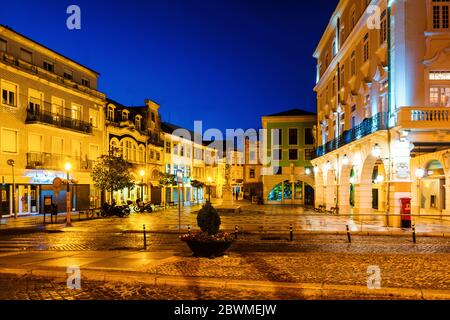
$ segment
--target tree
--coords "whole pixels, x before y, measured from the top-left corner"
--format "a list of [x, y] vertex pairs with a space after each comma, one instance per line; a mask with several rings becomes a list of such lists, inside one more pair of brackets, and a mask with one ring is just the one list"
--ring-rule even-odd
[[131, 175], [130, 170], [132, 166], [129, 162], [122, 158], [122, 156], [114, 152], [110, 152], [110, 154], [101, 156], [96, 163], [92, 171], [91, 176], [95, 186], [103, 192], [108, 191], [111, 193], [111, 200], [114, 191], [118, 191], [127, 188], [131, 190], [135, 189], [135, 184]]

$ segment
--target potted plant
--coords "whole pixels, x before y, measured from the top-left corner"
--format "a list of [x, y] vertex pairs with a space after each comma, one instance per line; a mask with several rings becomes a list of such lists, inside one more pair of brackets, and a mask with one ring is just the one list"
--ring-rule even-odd
[[223, 255], [225, 251], [229, 249], [233, 242], [233, 240], [229, 233], [220, 232], [221, 219], [217, 211], [209, 201], [199, 212], [197, 218], [197, 223], [202, 232], [198, 233], [192, 233], [182, 236], [181, 240], [187, 244], [196, 257], [215, 257]]

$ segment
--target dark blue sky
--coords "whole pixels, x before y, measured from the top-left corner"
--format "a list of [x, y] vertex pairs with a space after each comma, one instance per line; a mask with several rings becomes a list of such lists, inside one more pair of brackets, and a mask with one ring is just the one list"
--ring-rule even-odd
[[[315, 111], [315, 98], [312, 90], [315, 82], [315, 64], [312, 54], [339, 0], [292, 1], [284, 0], [149, 0], [145, 1], [129, 0], [70, 0], [14, 0], [0, 11], [0, 22], [101, 73], [98, 89], [111, 98], [128, 105], [143, 105], [144, 98], [149, 98], [161, 104], [161, 112], [163, 119], [192, 129], [194, 120], [204, 120], [204, 128], [258, 128], [261, 124], [261, 116], [295, 108]], [[66, 7], [71, 4], [80, 5], [82, 13], [82, 30], [72, 32], [66, 28]]]

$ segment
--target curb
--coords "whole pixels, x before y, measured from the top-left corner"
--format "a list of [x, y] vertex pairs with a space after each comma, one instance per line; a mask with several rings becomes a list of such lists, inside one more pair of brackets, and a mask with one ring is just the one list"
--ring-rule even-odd
[[[192, 277], [150, 275], [145, 273], [114, 270], [97, 270], [87, 269], [82, 272], [82, 280], [118, 283], [134, 283], [158, 286], [165, 286], [189, 288], [214, 289], [225, 289], [238, 291], [243, 290], [277, 293], [275, 292], [285, 293], [294, 292], [301, 295], [304, 299], [331, 297], [338, 297], [342, 298], [349, 297], [355, 297], [363, 299], [365, 297], [384, 299], [388, 298], [398, 300], [450, 300], [450, 290], [444, 290], [397, 288], [386, 288], [370, 290], [366, 287], [351, 285], [339, 285], [319, 283], [292, 283], [238, 280], [214, 279], [200, 279]], [[67, 280], [67, 273], [60, 268], [56, 269], [24, 269], [0, 268], [0, 276], [5, 274], [22, 276], [30, 275], [63, 280]]]

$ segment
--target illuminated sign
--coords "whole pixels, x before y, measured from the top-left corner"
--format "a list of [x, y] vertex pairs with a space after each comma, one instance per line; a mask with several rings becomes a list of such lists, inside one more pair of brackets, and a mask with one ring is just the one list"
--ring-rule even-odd
[[49, 184], [49, 185], [53, 184], [54, 179], [57, 178], [65, 179], [66, 178], [66, 174], [62, 172], [48, 171], [30, 171], [25, 174], [25, 176], [30, 178], [30, 183], [33, 184]]

